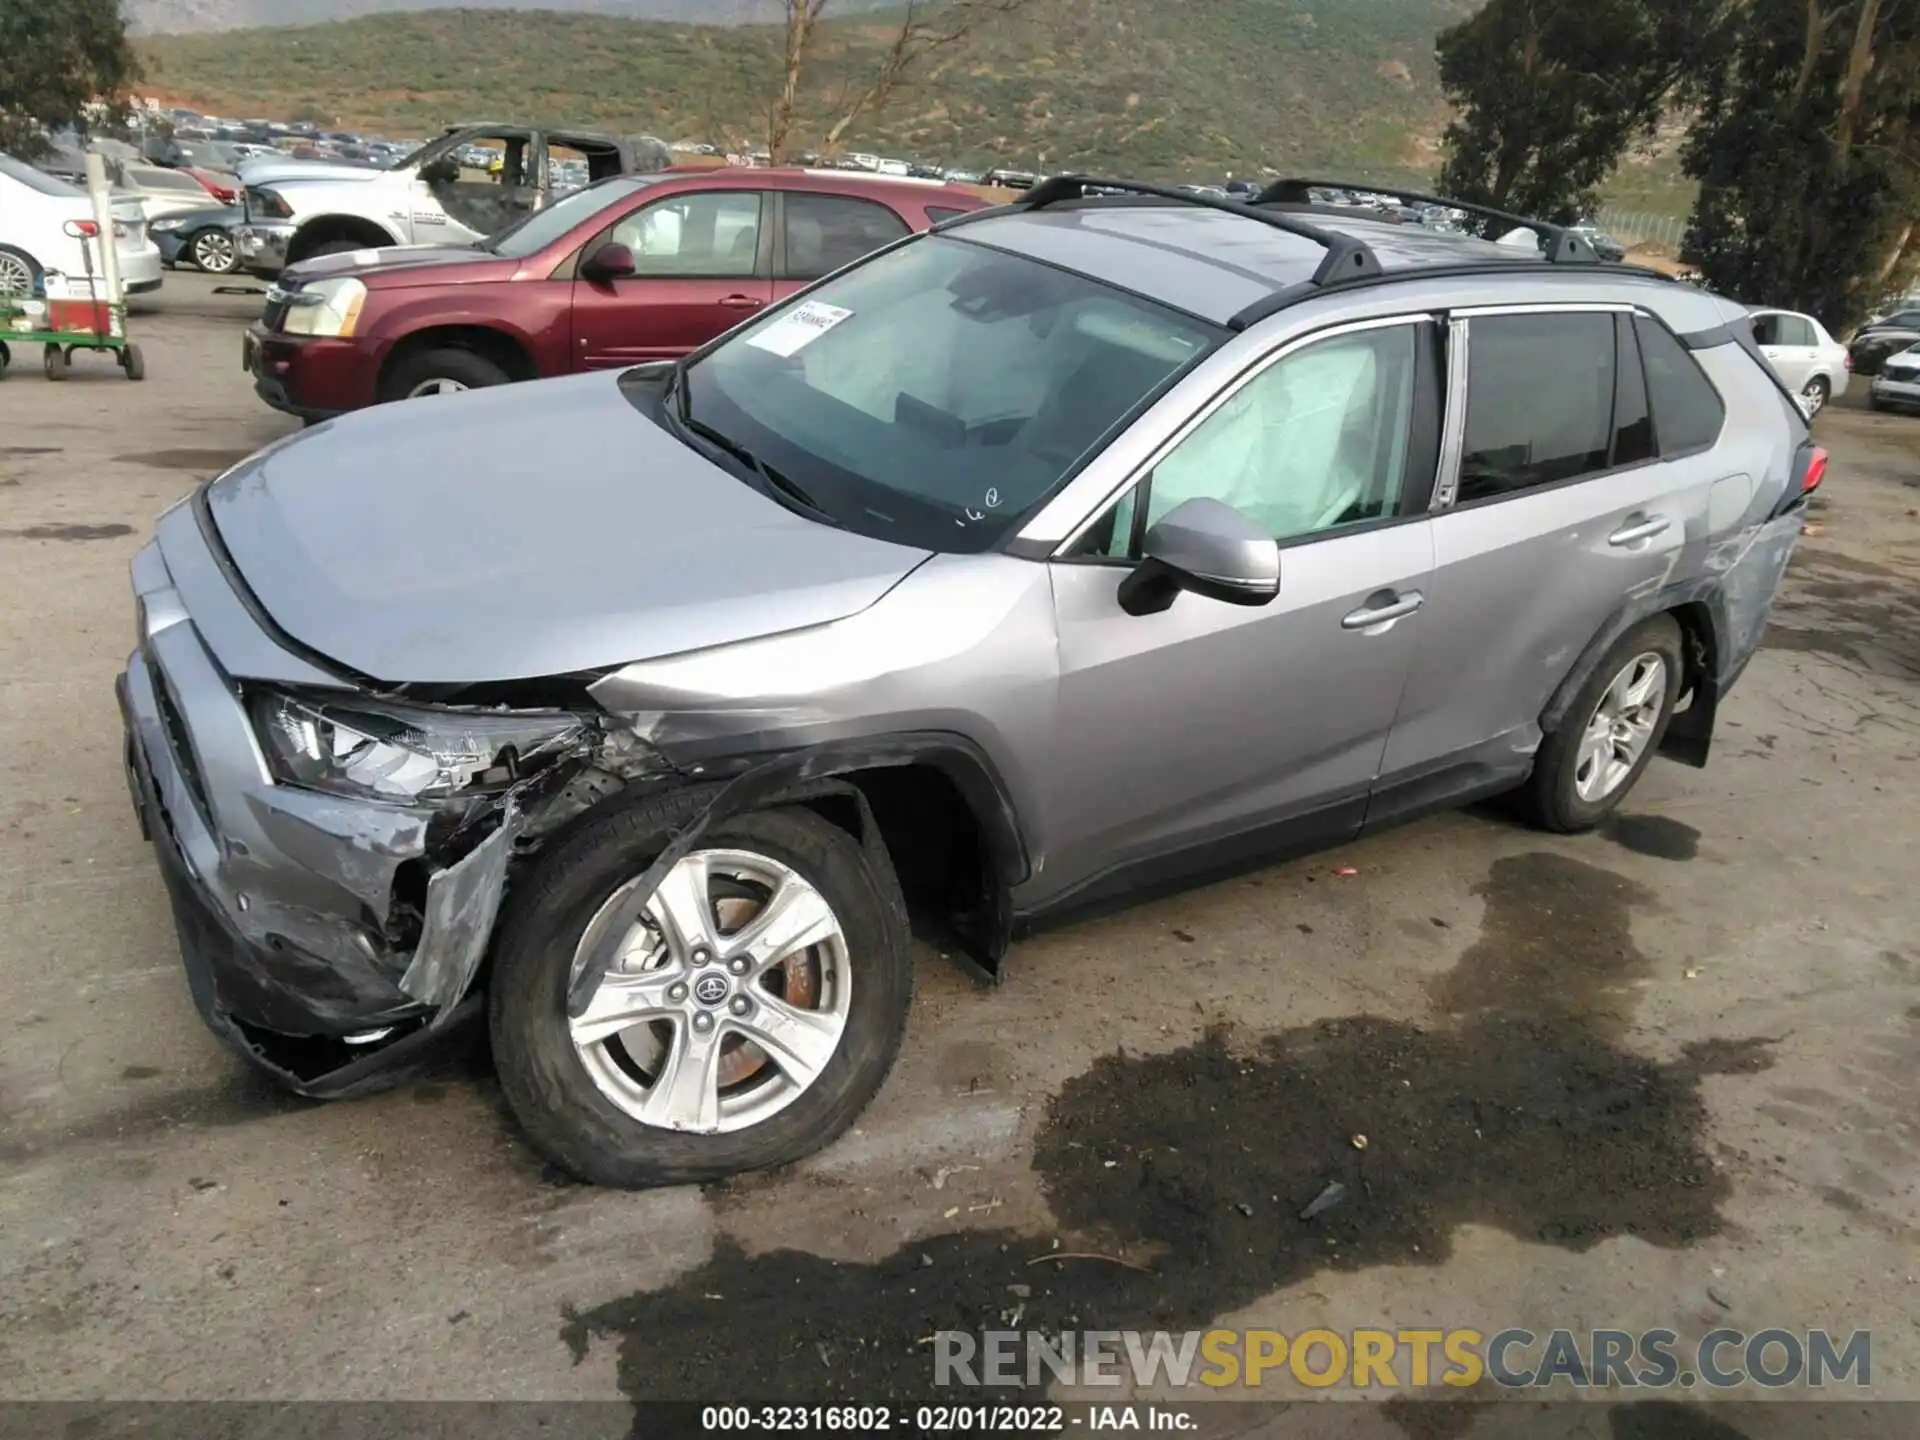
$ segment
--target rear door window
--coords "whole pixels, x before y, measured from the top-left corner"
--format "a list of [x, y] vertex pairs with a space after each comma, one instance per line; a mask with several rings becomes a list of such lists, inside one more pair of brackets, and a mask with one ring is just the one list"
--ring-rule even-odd
[[785, 195], [785, 264], [781, 278], [807, 280], [820, 278], [911, 232], [908, 224], [889, 208], [876, 202], [848, 196], [796, 191]]
[[1480, 317], [1470, 322], [1467, 417], [1456, 504], [1468, 504], [1600, 472], [1612, 466], [1616, 391], [1615, 320], [1611, 313], [1576, 312]]

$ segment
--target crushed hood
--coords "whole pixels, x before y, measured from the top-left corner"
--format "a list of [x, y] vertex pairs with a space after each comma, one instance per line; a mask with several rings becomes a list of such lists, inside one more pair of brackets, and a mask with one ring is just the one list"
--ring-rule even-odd
[[835, 529], [796, 514], [690, 449], [627, 403], [612, 372], [378, 406], [276, 443], [212, 483], [206, 497], [212, 521], [247, 586], [281, 630], [335, 663], [390, 684], [494, 682], [592, 670], [826, 623], [864, 610], [927, 557], [928, 552]]

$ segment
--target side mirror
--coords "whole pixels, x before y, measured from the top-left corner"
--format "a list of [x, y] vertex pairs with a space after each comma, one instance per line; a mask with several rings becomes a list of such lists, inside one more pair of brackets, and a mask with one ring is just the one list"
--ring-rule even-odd
[[601, 246], [583, 259], [579, 268], [581, 275], [592, 283], [603, 283], [634, 275], [637, 269], [637, 263], [631, 250], [625, 245], [610, 242]]
[[1178, 506], [1147, 531], [1142, 564], [1119, 585], [1118, 598], [1123, 610], [1132, 615], [1156, 613], [1169, 608], [1180, 589], [1227, 603], [1257, 607], [1269, 603], [1279, 593], [1280, 561], [1278, 543], [1245, 515], [1220, 501], [1199, 497]]

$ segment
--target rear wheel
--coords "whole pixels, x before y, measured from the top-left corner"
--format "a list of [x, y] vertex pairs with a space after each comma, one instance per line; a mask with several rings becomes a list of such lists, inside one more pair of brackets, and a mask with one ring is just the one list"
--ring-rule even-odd
[[1814, 376], [1806, 383], [1801, 393], [1809, 419], [1815, 417], [1824, 409], [1830, 398], [1831, 391], [1829, 383], [1824, 376]]
[[1679, 627], [1672, 618], [1661, 614], [1635, 625], [1611, 647], [1576, 695], [1559, 729], [1545, 737], [1536, 755], [1531, 776], [1517, 797], [1527, 818], [1544, 829], [1569, 834], [1593, 828], [1619, 805], [1655, 754], [1670, 722], [1682, 685], [1684, 661]]
[[138, 344], [130, 342], [123, 347], [120, 353], [120, 363], [124, 373], [129, 380], [138, 381], [144, 380], [146, 373], [143, 353]]
[[70, 357], [67, 351], [58, 345], [47, 345], [44, 350], [43, 367], [46, 378], [50, 381], [63, 381], [67, 379], [70, 369]]
[[[502, 933], [489, 992], [493, 1047], [504, 1093], [533, 1143], [567, 1170], [595, 1183], [631, 1187], [700, 1181], [802, 1159], [843, 1132], [878, 1091], [899, 1052], [911, 996], [912, 963], [895, 880], [853, 837], [804, 808], [775, 808], [716, 823], [666, 875], [637, 917], [628, 909], [640, 878], [705, 797], [681, 793], [648, 800], [602, 818], [542, 861]], [[568, 1015], [568, 990], [606, 946], [615, 958], [579, 1017]]]
[[385, 401], [420, 398], [510, 383], [512, 377], [490, 360], [470, 350], [447, 347], [427, 350], [401, 358], [383, 381], [381, 398]]
[[11, 246], [0, 245], [0, 297], [27, 298], [39, 293], [43, 275], [40, 265], [29, 253]]
[[194, 237], [188, 250], [194, 264], [205, 273], [220, 275], [231, 273], [238, 267], [238, 253], [230, 232], [222, 230], [204, 230]]

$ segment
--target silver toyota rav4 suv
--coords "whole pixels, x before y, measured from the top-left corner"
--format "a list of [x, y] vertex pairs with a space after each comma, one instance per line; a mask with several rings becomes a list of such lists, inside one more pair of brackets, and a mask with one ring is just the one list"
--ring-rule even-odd
[[[1250, 204], [1069, 176], [880, 251], [683, 360], [371, 410], [271, 445], [167, 512], [133, 564], [140, 641], [119, 684], [135, 803], [168, 883], [192, 993], [208, 1024], [243, 1056], [301, 1093], [340, 1097], [392, 1081], [484, 1008], [504, 1092], [534, 1144], [579, 1177], [620, 1186], [692, 1180], [797, 1159], [843, 1132], [882, 1084], [900, 1046], [911, 993], [910, 923], [935, 930], [997, 978], [1013, 938], [1040, 922], [1501, 792], [1549, 830], [1591, 828], [1621, 801], [1655, 753], [1704, 764], [1717, 708], [1753, 653], [1825, 460], [1733, 304], [1651, 273], [1600, 263], [1575, 234], [1530, 221], [1541, 245], [1518, 249], [1312, 204], [1308, 182], [1280, 182]], [[677, 274], [721, 240], [682, 232]]]

